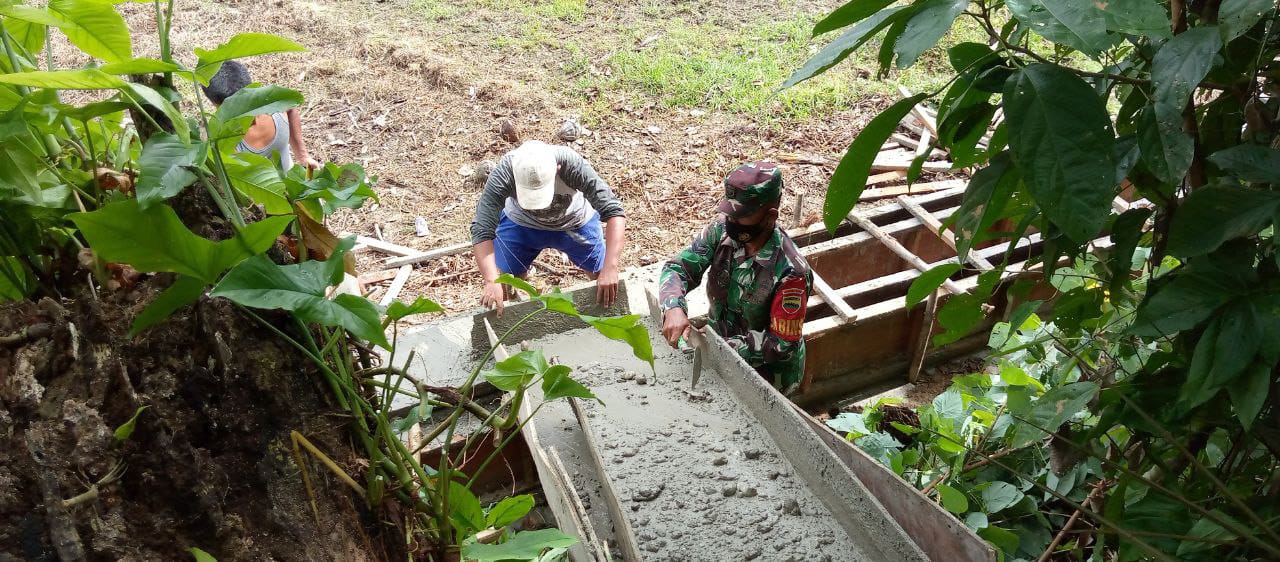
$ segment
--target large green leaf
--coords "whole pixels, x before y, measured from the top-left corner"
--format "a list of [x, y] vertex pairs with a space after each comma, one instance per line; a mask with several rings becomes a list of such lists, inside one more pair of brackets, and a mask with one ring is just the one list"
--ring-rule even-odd
[[83, 69], [79, 70], [38, 71], [4, 74], [0, 74], [0, 83], [40, 88], [71, 89], [96, 90], [101, 89], [113, 89], [125, 87], [126, 83], [120, 79], [96, 69]]
[[619, 317], [598, 317], [586, 315], [579, 315], [580, 319], [597, 329], [605, 337], [628, 344], [636, 357], [653, 365], [653, 355], [649, 333], [644, 323], [640, 321], [640, 315], [633, 314]]
[[489, 527], [500, 529], [524, 517], [535, 506], [535, 499], [529, 493], [505, 498], [488, 510], [486, 517], [486, 522]]
[[1051, 41], [1065, 45], [1090, 55], [1096, 55], [1111, 44], [1106, 32], [1106, 20], [1101, 11], [1096, 8], [1094, 0], [1007, 0], [1006, 5], [1010, 12], [1029, 29]]
[[959, 515], [968, 511], [969, 505], [967, 497], [960, 491], [950, 486], [941, 484], [936, 487], [943, 507], [948, 511], [954, 514]]
[[894, 44], [894, 51], [897, 56], [897, 65], [899, 69], [909, 68], [924, 51], [934, 46], [951, 28], [954, 21], [969, 3], [969, 0], [925, 0], [913, 9], [914, 13]]
[[226, 170], [233, 187], [255, 202], [262, 205], [267, 214], [278, 215], [293, 213], [293, 208], [287, 197], [285, 184], [273, 162], [262, 156], [246, 152], [223, 158]]
[[465, 485], [457, 482], [450, 482], [448, 489], [448, 499], [449, 517], [461, 537], [465, 537], [477, 531], [484, 529], [486, 525], [485, 515], [478, 499]]
[[527, 350], [521, 352], [495, 364], [493, 369], [481, 371], [482, 376], [497, 388], [504, 391], [513, 392], [526, 385], [535, 377], [546, 372], [549, 366], [540, 350]]
[[1173, 279], [1152, 290], [1147, 299], [1138, 310], [1135, 320], [1129, 329], [1132, 334], [1143, 336], [1167, 336], [1193, 327], [1207, 319], [1224, 304], [1245, 290], [1245, 285], [1239, 280], [1230, 275], [1225, 275], [1211, 264], [1194, 265], [1171, 274]]
[[495, 545], [471, 542], [462, 546], [462, 559], [478, 562], [491, 562], [515, 560], [536, 560], [542, 552], [548, 549], [569, 547], [577, 543], [578, 539], [565, 534], [558, 529], [551, 528], [534, 531], [523, 531], [515, 533], [509, 541]]
[[906, 307], [911, 308], [917, 305], [940, 287], [950, 276], [963, 269], [963, 265], [956, 263], [950, 263], [937, 266], [921, 274], [911, 283], [906, 296]]
[[150, 105], [160, 110], [168, 118], [174, 129], [175, 135], [178, 139], [190, 139], [190, 127], [185, 117], [171, 101], [167, 99], [154, 89], [142, 84], [130, 82], [126, 84], [127, 87], [122, 89], [122, 94], [140, 106]]
[[573, 397], [587, 399], [595, 399], [603, 404], [592, 392], [583, 385], [570, 377], [571, 368], [564, 365], [554, 365], [546, 370], [542, 383], [542, 388], [545, 400], [549, 401], [561, 398]]
[[1024, 496], [1014, 485], [1001, 481], [994, 481], [988, 486], [982, 489], [981, 494], [986, 513], [993, 514], [999, 512], [1016, 504], [1021, 501]]
[[[3, 22], [3, 29], [8, 32], [12, 39], [26, 51], [30, 56], [35, 57], [42, 51], [45, 45], [45, 35], [48, 28], [46, 24], [10, 17], [4, 17]], [[27, 6], [13, 6], [9, 8], [21, 8], [34, 9]], [[0, 14], [4, 14], [4, 8], [0, 7]], [[38, 10], [41, 14], [45, 12]]]
[[1258, 182], [1280, 184], [1280, 150], [1260, 145], [1243, 144], [1219, 151], [1209, 156], [1209, 161], [1222, 169], [1247, 182]]
[[817, 23], [813, 29], [813, 36], [815, 36], [859, 22], [876, 13], [883, 8], [894, 2], [894, 0], [849, 0]]
[[224, 122], [242, 117], [259, 115], [283, 111], [303, 103], [303, 97], [301, 93], [295, 90], [272, 85], [249, 88], [243, 88], [225, 100], [218, 108], [216, 112], [216, 117]]
[[1113, 161], [1114, 134], [1104, 102], [1091, 87], [1073, 73], [1055, 65], [1039, 64], [1024, 68], [1010, 79], [1006, 86], [1004, 103], [1009, 129], [1009, 142], [1014, 159], [1042, 212], [1074, 242], [1083, 243], [1093, 238], [1107, 221], [1114, 195], [1116, 165]]
[[1003, 151], [992, 158], [988, 166], [979, 170], [974, 174], [966, 188], [959, 210], [954, 215], [954, 229], [957, 243], [957, 255], [963, 259], [967, 257], [974, 245], [985, 238], [985, 232], [1006, 215], [1006, 211], [1013, 200], [1013, 194], [1020, 181], [1019, 173], [1008, 151]]
[[1272, 381], [1273, 367], [1262, 361], [1254, 361], [1245, 371], [1237, 382], [1226, 386], [1232, 407], [1245, 430], [1250, 430], [1267, 399]]
[[1181, 257], [1192, 257], [1210, 253], [1230, 239], [1254, 235], [1272, 221], [1280, 207], [1280, 192], [1221, 186], [1212, 186], [1200, 189], [1187, 196], [1175, 215], [1169, 232], [1168, 251], [1173, 255]]
[[1255, 25], [1268, 12], [1275, 9], [1275, 0], [1223, 0], [1218, 9], [1218, 24], [1224, 44], [1242, 35]]
[[1171, 25], [1168, 9], [1156, 0], [1109, 0], [1105, 2], [1095, 2], [1094, 6], [1102, 13], [1108, 30], [1121, 33], [1140, 35], [1155, 38], [1165, 38], [1171, 35]]
[[250, 32], [238, 34], [225, 43], [211, 50], [196, 48], [194, 52], [199, 60], [196, 72], [197, 80], [203, 85], [208, 85], [208, 81], [218, 71], [223, 61], [279, 52], [293, 52], [306, 50], [300, 43], [271, 34]]
[[116, 75], [147, 74], [152, 73], [168, 73], [181, 71], [181, 67], [173, 63], [147, 58], [140, 58], [125, 61], [105, 64], [99, 68], [104, 72]]
[[156, 296], [135, 319], [130, 328], [129, 335], [133, 336], [166, 319], [179, 309], [197, 301], [209, 284], [204, 281], [194, 277], [179, 275], [172, 285]]
[[[1191, 94], [1212, 67], [1217, 53], [1221, 48], [1221, 37], [1214, 26], [1202, 26], [1191, 28], [1167, 41], [1153, 57], [1151, 79], [1154, 85], [1153, 100], [1156, 118], [1160, 131], [1166, 137], [1188, 137], [1183, 130], [1183, 111]], [[1180, 160], [1178, 167], [1167, 170], [1161, 180], [1171, 183], [1179, 181], [1186, 172], [1191, 160], [1187, 158], [1184, 165]], [[1184, 146], [1179, 150], [1186, 151], [1187, 140], [1169, 138], [1164, 143], [1175, 146]]]
[[887, 140], [902, 119], [918, 103], [925, 98], [926, 94], [918, 94], [897, 102], [873, 118], [854, 140], [833, 173], [823, 207], [824, 223], [829, 232], [833, 232], [847, 217], [857, 203], [865, 187], [868, 174], [881, 145]]
[[201, 143], [185, 143], [174, 135], [166, 133], [156, 133], [146, 141], [138, 160], [140, 171], [136, 187], [138, 203], [144, 210], [157, 202], [165, 200], [176, 195], [197, 179], [196, 173], [190, 169], [203, 163], [205, 155], [205, 145]]
[[1152, 214], [1151, 209], [1141, 208], [1134, 208], [1126, 211], [1115, 219], [1110, 236], [1113, 243], [1113, 247], [1107, 262], [1112, 278], [1110, 284], [1112, 298], [1116, 299], [1121, 291], [1130, 285], [1133, 256], [1139, 242], [1143, 235], [1145, 223]]
[[905, 7], [900, 6], [883, 10], [864, 20], [831, 42], [791, 75], [782, 85], [782, 89], [788, 88], [823, 72], [840, 62], [886, 27], [901, 17], [910, 14], [904, 11]]
[[87, 54], [107, 62], [120, 62], [132, 59], [132, 49], [129, 31], [122, 17], [117, 13], [113, 4], [106, 0], [50, 0], [48, 4], [49, 13], [59, 21], [59, 26], [69, 40]]
[[15, 4], [13, 5], [0, 5], [0, 16], [4, 16], [8, 20], [17, 20], [47, 26], [57, 26], [61, 25], [62, 21], [50, 14], [47, 9], [33, 6], [29, 6], [21, 4]]
[[1188, 134], [1183, 133], [1180, 126], [1171, 128], [1162, 125], [1158, 119], [1154, 105], [1149, 105], [1139, 116], [1137, 126], [1137, 140], [1143, 162], [1155, 177], [1166, 183], [1171, 184], [1179, 182], [1182, 176], [1189, 167], [1194, 153], [1194, 142]]
[[1195, 348], [1186, 382], [1181, 387], [1180, 402], [1183, 407], [1189, 409], [1204, 403], [1215, 396], [1217, 392], [1240, 375], [1252, 360], [1259, 347], [1262, 337], [1262, 325], [1248, 299], [1238, 299], [1217, 315], [1203, 333]]
[[35, 288], [34, 279], [18, 257], [10, 256], [0, 256], [0, 302], [21, 300], [27, 297]]
[[413, 303], [407, 304], [400, 301], [394, 301], [388, 307], [385, 315], [393, 321], [399, 320], [410, 315], [424, 314], [438, 312], [443, 312], [444, 308], [432, 300], [425, 297], [418, 297]]

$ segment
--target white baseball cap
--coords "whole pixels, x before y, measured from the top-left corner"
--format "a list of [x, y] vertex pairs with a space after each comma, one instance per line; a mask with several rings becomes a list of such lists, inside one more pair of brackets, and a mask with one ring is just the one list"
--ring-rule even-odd
[[540, 210], [548, 208], [552, 203], [555, 192], [555, 182], [557, 171], [557, 161], [554, 147], [540, 141], [531, 140], [525, 142], [513, 151], [512, 160], [512, 171], [515, 180], [516, 198], [520, 207], [527, 210]]

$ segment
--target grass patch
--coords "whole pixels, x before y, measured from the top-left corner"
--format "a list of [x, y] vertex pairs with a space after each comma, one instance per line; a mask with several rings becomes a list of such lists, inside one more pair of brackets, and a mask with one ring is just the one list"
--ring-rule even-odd
[[586, 11], [586, 0], [550, 0], [548, 1], [540, 1], [530, 5], [526, 5], [533, 15], [548, 18], [563, 20], [570, 23], [580, 23], [585, 19]]
[[446, 0], [412, 0], [411, 5], [413, 10], [432, 20], [441, 20], [453, 17], [459, 14], [461, 8], [453, 3]]

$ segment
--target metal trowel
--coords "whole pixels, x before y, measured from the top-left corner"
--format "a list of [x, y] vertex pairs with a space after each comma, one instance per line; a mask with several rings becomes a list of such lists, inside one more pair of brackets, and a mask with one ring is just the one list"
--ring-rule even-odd
[[[693, 369], [691, 379], [691, 388], [695, 388], [700, 377], [704, 350], [706, 346], [705, 336], [699, 327], [695, 325], [691, 325], [686, 341], [694, 350]], [[661, 343], [666, 343], [661, 331], [663, 320], [663, 315], [656, 296], [652, 290], [646, 289], [646, 297], [648, 302], [652, 329]]]

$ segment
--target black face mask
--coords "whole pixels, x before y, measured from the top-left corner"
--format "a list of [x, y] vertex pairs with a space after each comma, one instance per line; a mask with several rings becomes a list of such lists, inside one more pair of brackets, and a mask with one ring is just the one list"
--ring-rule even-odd
[[725, 224], [727, 235], [732, 239], [740, 243], [745, 243], [754, 239], [765, 231], [765, 225], [761, 223], [750, 225], [744, 225], [736, 223], [732, 221], [726, 221]]

